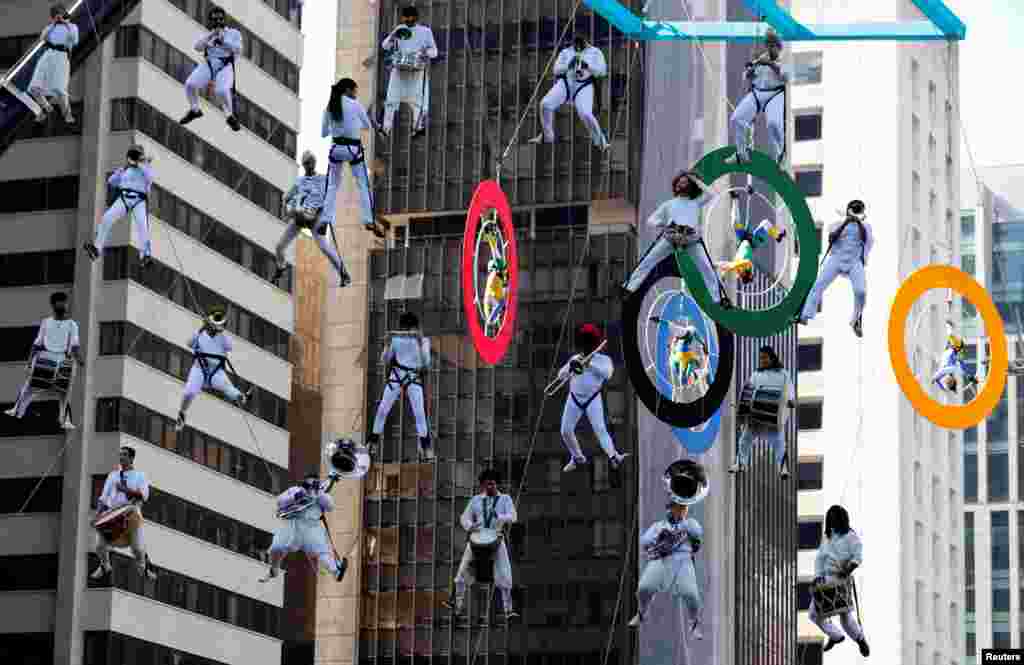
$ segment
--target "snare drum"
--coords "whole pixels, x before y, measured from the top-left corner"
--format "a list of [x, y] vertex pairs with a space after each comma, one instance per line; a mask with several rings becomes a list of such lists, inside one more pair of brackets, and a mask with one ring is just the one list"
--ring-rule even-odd
[[783, 384], [765, 385], [762, 377], [762, 384], [755, 389], [753, 383], [749, 382], [742, 388], [737, 411], [737, 416], [752, 425], [772, 428], [781, 430], [785, 425], [788, 415], [788, 408], [786, 408], [786, 394], [785, 375], [780, 372], [771, 374], [781, 377]]
[[98, 515], [93, 522], [93, 526], [110, 545], [117, 547], [129, 546], [130, 540], [129, 536], [137, 530], [142, 524], [142, 518], [135, 504], [131, 503]]
[[481, 584], [489, 584], [494, 582], [494, 559], [496, 555], [500, 538], [497, 530], [484, 528], [470, 534], [470, 544], [473, 556], [474, 579]]
[[853, 598], [851, 581], [838, 581], [836, 582], [819, 585], [812, 588], [812, 596], [818, 618], [822, 620], [838, 615], [844, 615], [853, 609]]
[[425, 69], [425, 63], [423, 58], [419, 53], [411, 52], [399, 52], [393, 54], [391, 60], [391, 66], [396, 69], [403, 71], [421, 71]]
[[73, 370], [72, 362], [68, 359], [58, 360], [40, 355], [35, 358], [31, 369], [30, 384], [31, 388], [41, 391], [57, 391], [66, 393], [70, 387]]
[[316, 224], [319, 219], [322, 208], [306, 207], [301, 206], [289, 206], [288, 212], [294, 220], [297, 226], [301, 229], [312, 229]]

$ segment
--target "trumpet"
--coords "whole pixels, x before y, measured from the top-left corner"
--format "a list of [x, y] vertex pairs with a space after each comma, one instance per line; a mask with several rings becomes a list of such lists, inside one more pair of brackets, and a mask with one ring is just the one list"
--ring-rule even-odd
[[[544, 392], [546, 396], [551, 396], [558, 392], [564, 385], [570, 381], [572, 373], [568, 373], [557, 377], [546, 387]], [[583, 357], [580, 362], [585, 367], [590, 363], [594, 355], [603, 350], [608, 341], [603, 339], [596, 349], [589, 354]]]

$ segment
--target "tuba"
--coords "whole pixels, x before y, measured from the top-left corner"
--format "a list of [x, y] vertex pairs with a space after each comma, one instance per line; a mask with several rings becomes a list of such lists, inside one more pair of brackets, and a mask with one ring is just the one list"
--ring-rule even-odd
[[703, 466], [694, 460], [684, 459], [672, 463], [666, 470], [664, 477], [664, 481], [667, 491], [671, 494], [673, 502], [684, 505], [692, 505], [704, 500], [711, 488]]
[[[369, 470], [371, 461], [369, 451], [366, 446], [357, 444], [354, 440], [348, 437], [331, 437], [324, 449], [324, 458], [326, 463], [332, 470], [330, 475], [332, 484], [337, 479], [356, 480], [365, 476]], [[325, 491], [331, 491], [329, 486]]]

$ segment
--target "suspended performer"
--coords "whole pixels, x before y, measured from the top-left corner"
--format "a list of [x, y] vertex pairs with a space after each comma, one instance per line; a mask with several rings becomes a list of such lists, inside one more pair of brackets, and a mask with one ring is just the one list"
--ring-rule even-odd
[[965, 342], [963, 338], [955, 333], [955, 328], [952, 321], [946, 320], [947, 338], [939, 369], [933, 377], [933, 382], [942, 390], [953, 393], [957, 391], [958, 377], [963, 377], [966, 386], [977, 386], [979, 382], [975, 374], [968, 369], [965, 363]]
[[865, 269], [874, 241], [871, 225], [866, 223], [866, 210], [864, 202], [860, 200], [852, 200], [847, 207], [845, 220], [832, 225], [829, 234], [829, 244], [826, 253], [826, 259], [801, 313], [796, 323], [805, 324], [816, 316], [824, 292], [839, 275], [844, 275], [851, 283], [854, 295], [854, 307], [851, 322], [851, 327], [857, 337], [862, 337], [862, 315], [866, 300]]
[[649, 560], [641, 576], [637, 590], [638, 612], [628, 624], [632, 627], [639, 627], [644, 620], [650, 604], [657, 593], [670, 593], [679, 610], [681, 623], [688, 628], [693, 638], [699, 640], [703, 639], [701, 623], [703, 604], [696, 577], [694, 557], [701, 547], [703, 536], [703, 528], [697, 520], [688, 517], [688, 506], [683, 502], [687, 499], [672, 494], [665, 520], [654, 522], [640, 538], [640, 544], [645, 550]]
[[[79, 326], [76, 321], [68, 317], [68, 297], [66, 293], [58, 292], [51, 295], [50, 299], [53, 315], [42, 320], [30, 353], [29, 366], [33, 369], [19, 392], [14, 405], [4, 413], [15, 418], [23, 418], [29, 406], [38, 393], [44, 393], [48, 390], [34, 388], [32, 378], [44, 368], [52, 371], [51, 376], [56, 379], [61, 368], [72, 355], [80, 367], [85, 368], [85, 362], [80, 350]], [[65, 430], [75, 429], [70, 417], [68, 403], [70, 384], [67, 390], [58, 390], [60, 401], [58, 413], [58, 421]]]
[[496, 333], [500, 326], [505, 309], [509, 277], [507, 262], [505, 258], [502, 243], [497, 231], [489, 225], [497, 223], [488, 221], [489, 228], [482, 233], [490, 248], [490, 259], [487, 266], [488, 276], [485, 285], [484, 307], [485, 334], [492, 335], [492, 329]]
[[113, 189], [115, 196], [114, 202], [106, 211], [96, 231], [94, 241], [86, 243], [83, 248], [93, 262], [102, 255], [113, 224], [124, 217], [130, 217], [133, 229], [142, 247], [140, 267], [145, 268], [152, 264], [152, 247], [147, 204], [148, 196], [154, 180], [153, 157], [146, 154], [143, 145], [135, 144], [130, 147], [126, 155], [127, 164], [113, 173], [108, 180], [108, 186]]
[[423, 336], [419, 328], [419, 319], [413, 312], [404, 312], [399, 319], [400, 332], [392, 333], [391, 342], [381, 355], [381, 361], [386, 365], [387, 381], [377, 409], [372, 431], [367, 438], [367, 445], [378, 443], [391, 410], [398, 398], [404, 393], [410, 402], [419, 439], [419, 453], [422, 460], [431, 462], [435, 457], [424, 402], [423, 375], [431, 364], [431, 353], [430, 340]]
[[603, 388], [614, 372], [613, 361], [608, 355], [598, 352], [603, 336], [599, 329], [593, 324], [584, 324], [576, 331], [575, 342], [577, 352], [559, 371], [558, 378], [562, 380], [569, 379], [569, 391], [563, 412], [561, 424], [561, 436], [570, 454], [570, 459], [562, 472], [570, 472], [587, 462], [575, 434], [576, 427], [583, 415], [587, 417], [602, 449], [608, 457], [613, 470], [620, 467], [626, 457], [617, 451], [606, 426], [603, 399]]
[[[765, 345], [760, 348], [758, 370], [753, 373], [741, 393], [740, 417], [745, 422], [737, 445], [736, 462], [729, 468], [730, 473], [744, 472], [749, 468], [753, 444], [756, 440], [772, 445], [774, 461], [782, 478], [786, 479], [789, 475], [786, 459], [786, 443], [784, 430], [779, 427], [779, 409], [795, 409], [794, 392], [790, 376], [772, 346]], [[786, 422], [784, 416], [780, 422]]]
[[626, 296], [636, 291], [655, 267], [663, 260], [674, 253], [677, 247], [683, 247], [698, 267], [713, 301], [717, 303], [721, 302], [721, 286], [702, 238], [703, 228], [701, 209], [716, 197], [717, 193], [700, 180], [694, 172], [683, 170], [672, 179], [673, 198], [661, 204], [647, 220], [648, 226], [661, 232], [643, 256], [623, 287]]
[[386, 37], [382, 44], [383, 49], [390, 52], [392, 64], [384, 109], [383, 125], [379, 132], [386, 138], [390, 136], [395, 114], [402, 103], [410, 105], [414, 114], [413, 127], [413, 139], [425, 134], [429, 103], [429, 82], [427, 73], [431, 60], [438, 57], [438, 50], [431, 27], [418, 24], [419, 14], [415, 6], [408, 6], [401, 10], [400, 24]]
[[706, 364], [709, 358], [709, 348], [707, 343], [688, 317], [684, 317], [681, 324], [669, 323], [674, 333], [669, 342], [669, 352], [670, 373], [673, 385], [680, 386], [689, 385], [701, 381], [702, 375], [706, 376], [707, 368]]
[[89, 576], [96, 581], [111, 573], [110, 550], [115, 547], [130, 547], [135, 559], [137, 569], [140, 575], [152, 579], [156, 577], [149, 560], [144, 541], [141, 506], [150, 498], [150, 486], [144, 473], [134, 467], [136, 452], [131, 446], [121, 446], [119, 453], [119, 468], [109, 472], [98, 500], [97, 521], [110, 512], [130, 505], [123, 522], [113, 528], [97, 527], [96, 552], [100, 564]]
[[[520, 616], [513, 608], [511, 591], [513, 585], [511, 564], [504, 538], [504, 527], [517, 522], [516, 507], [511, 497], [498, 491], [497, 486], [501, 476], [496, 470], [488, 469], [479, 474], [480, 493], [471, 498], [460, 518], [461, 527], [470, 534], [454, 583], [454, 599], [444, 602], [445, 607], [452, 610], [455, 616], [460, 619], [465, 617], [465, 598], [467, 585], [471, 585], [479, 579], [491, 579], [500, 592], [505, 621]], [[492, 570], [484, 571], [479, 569], [486, 564]]]
[[318, 560], [321, 565], [332, 573], [337, 581], [342, 581], [348, 566], [347, 558], [338, 558], [330, 544], [324, 514], [334, 510], [335, 504], [330, 492], [338, 477], [337, 472], [332, 472], [326, 485], [320, 481], [318, 470], [313, 469], [306, 474], [301, 485], [293, 486], [281, 494], [277, 499], [278, 514], [286, 523], [275, 533], [270, 549], [270, 566], [267, 575], [259, 581], [265, 582], [277, 577], [282, 561], [291, 553], [301, 551], [312, 560]]
[[68, 90], [70, 75], [70, 52], [79, 42], [79, 31], [77, 25], [71, 22], [71, 18], [63, 4], [55, 4], [49, 9], [50, 21], [41, 33], [42, 53], [38, 59], [28, 89], [29, 94], [41, 108], [41, 113], [37, 118], [37, 122], [44, 122], [53, 109], [47, 98], [54, 98], [62, 113], [65, 122], [70, 125], [76, 123], [71, 111]]
[[332, 145], [330, 149], [325, 198], [320, 224], [334, 226], [338, 191], [340, 187], [343, 164], [348, 163], [358, 190], [363, 227], [382, 239], [385, 235], [375, 222], [372, 194], [361, 131], [372, 129], [373, 125], [365, 109], [357, 99], [359, 88], [354, 79], [342, 78], [332, 86], [328, 106], [323, 115], [321, 137], [332, 137]]
[[555, 112], [564, 104], [569, 103], [575, 106], [578, 117], [590, 134], [593, 145], [603, 151], [609, 149], [610, 145], [602, 130], [593, 110], [595, 95], [595, 80], [607, 75], [607, 63], [601, 50], [589, 44], [585, 32], [581, 31], [576, 34], [573, 45], [562, 50], [557, 57], [553, 70], [556, 81], [551, 89], [541, 101], [541, 111], [542, 133], [527, 142], [532, 144], [551, 143], [555, 142], [554, 123]]
[[771, 239], [781, 244], [787, 234], [787, 230], [766, 219], [762, 220], [752, 232], [748, 225], [739, 212], [738, 200], [739, 193], [735, 191], [729, 191], [732, 198], [732, 213], [733, 228], [738, 244], [736, 254], [731, 262], [719, 262], [717, 266], [720, 273], [723, 277], [731, 272], [736, 274], [738, 280], [744, 284], [752, 283], [754, 276], [753, 254], [755, 250], [761, 248]]
[[233, 369], [227, 355], [234, 349], [230, 339], [224, 332], [226, 321], [226, 308], [218, 304], [210, 307], [204, 320], [204, 325], [191, 339], [189, 344], [194, 360], [186, 381], [176, 426], [176, 431], [181, 431], [186, 423], [186, 414], [195, 397], [205, 388], [214, 389], [239, 408], [244, 408], [252, 390], [243, 393], [233, 384], [227, 373], [228, 368]]
[[[859, 537], [850, 527], [849, 515], [845, 509], [838, 505], [833, 505], [827, 510], [825, 526], [825, 540], [818, 549], [815, 560], [815, 588], [824, 585], [846, 584], [851, 581], [852, 574], [863, 562], [863, 546]], [[845, 640], [844, 632], [858, 644], [862, 656], [869, 657], [870, 651], [863, 630], [857, 619], [852, 601], [849, 610], [840, 616], [840, 620], [843, 630], [841, 631], [832, 623], [831, 618], [819, 619], [818, 615], [821, 609], [817, 607], [816, 593], [810, 605], [809, 617], [828, 637], [828, 641], [822, 651], [827, 651]]]
[[241, 32], [237, 29], [226, 26], [226, 12], [221, 8], [213, 5], [208, 12], [209, 32], [197, 41], [194, 47], [197, 52], [203, 53], [205, 62], [196, 66], [185, 83], [185, 90], [190, 109], [180, 121], [180, 125], [186, 125], [203, 116], [199, 101], [199, 91], [206, 88], [213, 80], [215, 91], [215, 95], [227, 116], [226, 122], [232, 130], [238, 132], [242, 126], [234, 114], [234, 94], [236, 79], [236, 58], [241, 55], [243, 44]]
[[765, 40], [767, 51], [745, 66], [745, 79], [750, 83], [750, 89], [737, 106], [730, 119], [737, 150], [736, 157], [738, 161], [749, 161], [749, 153], [747, 136], [757, 115], [764, 113], [773, 149], [773, 157], [781, 167], [786, 149], [785, 127], [786, 119], [786, 85], [788, 78], [781, 68], [779, 58], [783, 47], [782, 42], [774, 30], [768, 29]]
[[[283, 274], [287, 267], [284, 253], [303, 227], [315, 231], [314, 236], [323, 253], [328, 259], [339, 275], [339, 287], [346, 287], [351, 283], [351, 279], [335, 245], [327, 237], [328, 225], [320, 223], [327, 183], [326, 175], [316, 174], [316, 156], [308, 150], [302, 154], [301, 161], [305, 174], [297, 177], [296, 182], [283, 198], [284, 219], [289, 222], [276, 248], [277, 269], [272, 281], [276, 282]], [[336, 240], [336, 236], [332, 233], [332, 240]]]

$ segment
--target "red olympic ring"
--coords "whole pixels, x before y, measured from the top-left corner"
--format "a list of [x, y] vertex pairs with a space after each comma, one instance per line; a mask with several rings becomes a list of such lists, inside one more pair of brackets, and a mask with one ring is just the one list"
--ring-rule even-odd
[[[462, 284], [464, 313], [475, 348], [484, 362], [490, 365], [497, 364], [505, 354], [512, 340], [518, 304], [518, 263], [516, 241], [510, 206], [506, 196], [496, 181], [488, 180], [481, 182], [475, 190], [466, 219], [462, 255]], [[477, 233], [482, 215], [489, 209], [496, 209], [504, 238], [508, 243], [506, 255], [509, 277], [506, 293], [504, 321], [497, 335], [492, 338], [486, 336], [480, 322], [475, 298], [474, 275], [477, 270], [475, 251]]]

